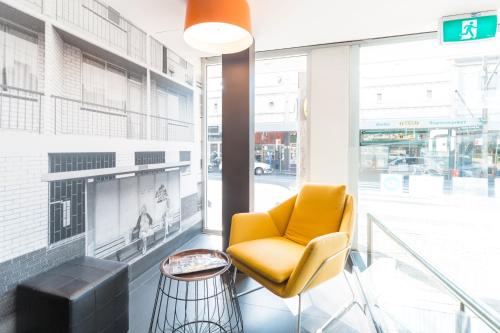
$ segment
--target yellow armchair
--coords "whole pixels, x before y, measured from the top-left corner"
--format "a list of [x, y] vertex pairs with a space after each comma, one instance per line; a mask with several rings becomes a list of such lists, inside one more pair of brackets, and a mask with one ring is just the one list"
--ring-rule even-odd
[[250, 277], [275, 294], [283, 298], [299, 296], [298, 330], [300, 327], [300, 295], [307, 290], [343, 272], [345, 264], [351, 245], [354, 226], [354, 205], [352, 196], [345, 193], [345, 186], [338, 186], [309, 184], [304, 186], [299, 193], [267, 212], [234, 214], [232, 220], [229, 245], [227, 252], [231, 257], [236, 268]]

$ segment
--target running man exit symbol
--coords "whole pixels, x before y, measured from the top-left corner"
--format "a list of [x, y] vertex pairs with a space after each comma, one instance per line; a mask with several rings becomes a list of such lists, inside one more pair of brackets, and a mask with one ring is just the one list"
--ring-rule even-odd
[[461, 38], [462, 40], [466, 40], [475, 39], [477, 35], [477, 30], [478, 24], [477, 19], [473, 19], [469, 20], [466, 20], [462, 21], [462, 27]]
[[492, 38], [496, 36], [498, 22], [496, 12], [494, 11], [490, 11], [488, 12], [484, 12], [458, 15], [443, 17], [441, 21], [440, 35], [442, 43], [457, 42], [469, 42], [483, 39]]

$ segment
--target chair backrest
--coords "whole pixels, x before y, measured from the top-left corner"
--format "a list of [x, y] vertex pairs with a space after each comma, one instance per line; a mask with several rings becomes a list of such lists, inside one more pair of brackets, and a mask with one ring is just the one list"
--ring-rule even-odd
[[298, 195], [284, 236], [287, 238], [300, 244], [306, 245], [312, 239], [328, 233], [338, 232], [340, 230], [346, 199], [345, 186], [322, 185], [314, 184], [307, 184], [303, 186]]

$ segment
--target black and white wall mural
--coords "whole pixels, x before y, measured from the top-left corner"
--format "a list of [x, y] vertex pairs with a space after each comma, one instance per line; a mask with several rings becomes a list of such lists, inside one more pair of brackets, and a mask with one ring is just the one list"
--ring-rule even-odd
[[144, 255], [167, 240], [173, 235], [181, 230], [180, 170], [176, 168], [165, 170], [133, 174], [127, 177], [101, 181], [87, 181], [87, 206], [88, 210], [87, 255], [123, 261], [131, 261]]

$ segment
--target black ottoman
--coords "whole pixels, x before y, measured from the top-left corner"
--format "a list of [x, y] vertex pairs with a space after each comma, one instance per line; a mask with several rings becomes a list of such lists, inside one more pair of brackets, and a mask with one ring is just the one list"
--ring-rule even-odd
[[83, 332], [87, 333], [110, 332], [116, 333], [128, 331], [128, 265], [123, 263], [86, 257], [82, 257], [70, 261], [48, 271], [29, 279], [18, 286], [17, 293], [17, 332], [48, 332], [52, 333], [65, 332]]

